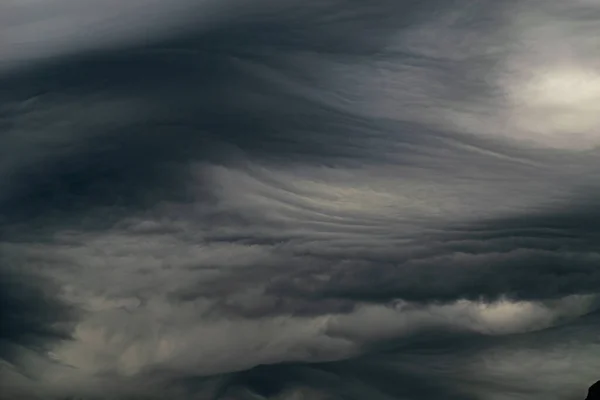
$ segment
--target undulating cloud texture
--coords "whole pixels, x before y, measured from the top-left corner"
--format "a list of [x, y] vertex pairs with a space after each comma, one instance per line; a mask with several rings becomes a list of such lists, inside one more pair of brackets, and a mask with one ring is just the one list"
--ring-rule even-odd
[[0, 8], [0, 400], [28, 399], [377, 400], [567, 400], [584, 399], [588, 385], [600, 378], [600, 182], [600, 2], [596, 0], [248, 0], [82, 0], [7, 0]]

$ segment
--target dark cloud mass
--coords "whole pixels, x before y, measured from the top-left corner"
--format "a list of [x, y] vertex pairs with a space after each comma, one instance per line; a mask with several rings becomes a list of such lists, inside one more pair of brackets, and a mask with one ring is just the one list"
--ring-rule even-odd
[[177, 1], [47, 0], [0, 3], [0, 399], [136, 399], [421, 400], [583, 399], [590, 384], [600, 378], [600, 299], [600, 216], [598, 183], [600, 132], [600, 3], [594, 0], [427, 1], [357, 0], [295, 1]]

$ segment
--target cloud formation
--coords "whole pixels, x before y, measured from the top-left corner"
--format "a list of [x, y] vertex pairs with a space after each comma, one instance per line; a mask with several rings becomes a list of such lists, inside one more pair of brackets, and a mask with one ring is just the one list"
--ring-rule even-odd
[[93, 399], [163, 398], [242, 399], [414, 399], [434, 397], [462, 400], [581, 399], [598, 370], [598, 290], [600, 279], [598, 184], [599, 65], [597, 36], [600, 9], [594, 1], [437, 1], [417, 2], [338, 0], [315, 2], [164, 2], [139, 0], [127, 6], [106, 0], [54, 0], [0, 4], [0, 16], [12, 15], [0, 29], [0, 199], [0, 382], [12, 398], [82, 397]]

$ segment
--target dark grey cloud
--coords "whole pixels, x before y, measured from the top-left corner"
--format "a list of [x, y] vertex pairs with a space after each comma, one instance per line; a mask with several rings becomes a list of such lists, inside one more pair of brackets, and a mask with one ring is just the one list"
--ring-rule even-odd
[[[357, 163], [388, 161], [413, 164], [415, 148], [422, 153], [436, 153], [447, 146], [447, 134], [410, 121], [383, 123], [344, 105], [338, 97], [360, 95], [349, 90], [338, 93], [329, 89], [322, 76], [332, 62], [377, 69], [378, 53], [384, 54], [390, 38], [411, 21], [412, 16], [426, 14], [429, 6], [382, 1], [368, 6], [355, 2], [333, 1], [321, 5], [295, 8], [291, 5], [244, 14], [207, 29], [201, 26], [197, 33], [115, 50], [111, 49], [58, 59], [24, 72], [8, 72], [2, 82], [5, 134], [3, 178], [9, 186], [5, 193], [3, 216], [47, 208], [72, 210], [91, 205], [127, 206], [175, 196], [187, 178], [185, 172], [190, 160], [230, 162], [246, 152], [274, 162]], [[399, 54], [400, 62], [424, 59], [420, 54]], [[20, 150], [32, 155], [27, 159], [16, 155]], [[70, 115], [68, 124], [60, 123]]]
[[[25, 398], [37, 398], [38, 393], [32, 383], [39, 379], [41, 370], [53, 364], [52, 360], [47, 359], [46, 355], [53, 345], [69, 339], [77, 316], [77, 311], [73, 306], [62, 301], [58, 296], [59, 291], [51, 280], [44, 279], [19, 267], [3, 256], [0, 277], [0, 385], [3, 389], [0, 398], [4, 399]], [[45, 389], [41, 395], [51, 395], [52, 391]]]
[[597, 161], [600, 83], [595, 2], [578, 0], [567, 5], [554, 1], [374, 1], [336, 0], [304, 4], [300, 2], [159, 2], [138, 0], [130, 7], [103, 0], [76, 5], [68, 0], [0, 5], [0, 14], [14, 16], [0, 30], [0, 148], [0, 382], [15, 398], [81, 396], [86, 398], [327, 399], [576, 399], [597, 376], [599, 255]]
[[65, 339], [69, 337], [69, 324], [74, 316], [71, 309], [56, 298], [56, 293], [49, 291], [49, 284], [27, 274], [11, 273], [2, 270], [2, 307], [1, 314], [2, 326], [0, 330], [2, 358], [12, 360], [19, 347], [28, 347], [42, 352], [47, 341]]
[[[229, 160], [242, 150], [282, 157], [295, 156], [321, 158], [321, 152], [328, 149], [350, 158], [365, 139], [334, 150], [325, 144], [331, 139], [319, 137], [326, 129], [341, 134], [340, 127], [349, 128], [359, 118], [312, 99], [310, 89], [302, 93], [299, 89], [306, 79], [275, 75], [279, 66], [289, 75], [295, 70], [285, 56], [307, 51], [315, 52], [314, 58], [347, 42], [340, 38], [329, 44], [307, 38], [308, 32], [323, 38], [334, 36], [326, 31], [344, 31], [343, 27], [327, 24], [316, 30], [308, 25], [317, 23], [314, 16], [290, 16], [292, 21], [279, 21], [272, 17], [259, 15], [246, 21], [234, 22], [190, 36], [123, 50], [111, 50], [54, 62], [21, 74], [9, 73], [3, 81], [5, 138], [5, 179], [10, 188], [4, 192], [4, 215], [46, 208], [71, 210], [89, 205], [137, 205], [145, 200], [153, 201], [181, 189], [177, 184], [191, 160]], [[28, 161], [14, 155], [19, 149], [32, 155]], [[59, 123], [75, 109], [80, 109], [67, 124]], [[375, 50], [381, 45], [365, 44], [367, 48]]]
[[[595, 248], [599, 238], [597, 226], [598, 211], [596, 206], [580, 202], [565, 208], [499, 220], [483, 221], [429, 239], [428, 244], [415, 251], [404, 253], [400, 250], [380, 256], [367, 250], [358, 252], [351, 261], [346, 260], [330, 282], [323, 283], [311, 278], [312, 272], [327, 268], [322, 266], [310, 268], [304, 276], [300, 275], [296, 281], [286, 280], [274, 283], [270, 290], [280, 293], [295, 293], [301, 296], [383, 302], [399, 299], [414, 301], [446, 301], [459, 298], [492, 300], [507, 297], [517, 300], [550, 300], [574, 294], [595, 294], [599, 283], [600, 259]], [[321, 264], [331, 264], [331, 260], [326, 260]], [[318, 259], [309, 262], [319, 264]]]

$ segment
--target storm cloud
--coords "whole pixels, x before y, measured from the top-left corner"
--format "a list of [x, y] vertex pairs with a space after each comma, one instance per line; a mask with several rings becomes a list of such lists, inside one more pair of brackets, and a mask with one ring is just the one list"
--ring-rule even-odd
[[429, 1], [173, 1], [136, 0], [125, 5], [108, 0], [9, 2], [0, 6], [0, 378], [7, 399], [67, 398], [112, 399], [415, 399], [498, 400], [519, 398], [568, 400], [583, 398], [590, 383], [599, 379], [600, 273], [600, 187], [597, 182], [600, 115], [600, 4], [593, 0]]

